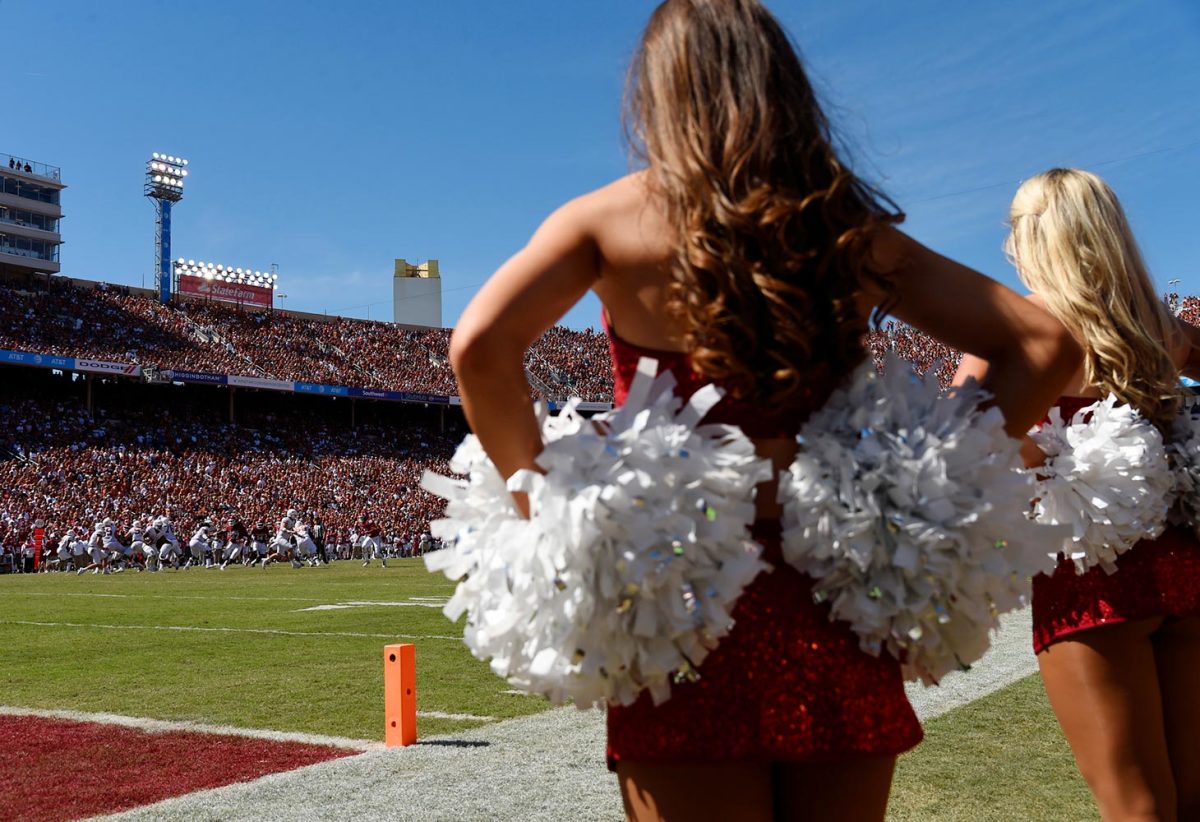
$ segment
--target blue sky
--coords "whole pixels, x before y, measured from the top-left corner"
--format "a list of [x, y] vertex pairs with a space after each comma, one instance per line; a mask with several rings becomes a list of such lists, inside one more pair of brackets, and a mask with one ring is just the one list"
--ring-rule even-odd
[[[141, 194], [143, 163], [152, 150], [188, 157], [192, 173], [174, 221], [174, 254], [262, 270], [277, 262], [287, 308], [390, 320], [392, 259], [441, 260], [445, 324], [452, 325], [477, 287], [559, 203], [623, 174], [629, 167], [620, 138], [619, 105], [625, 65], [653, 4], [630, 0], [477, 2], [242, 0], [170, 1], [0, 0], [5, 30], [6, 100], [0, 119], [0, 151], [62, 166], [65, 180], [63, 274], [135, 285], [149, 281], [153, 263], [153, 211]], [[1200, 5], [1188, 0], [1114, 3], [1050, 0], [991, 3], [842, 1], [770, 3], [798, 42], [832, 117], [853, 149], [852, 165], [891, 194], [909, 215], [907, 229], [925, 243], [1014, 286], [1016, 281], [1000, 251], [1007, 205], [1020, 179], [1055, 165], [1079, 165], [1104, 175], [1123, 199], [1160, 286], [1177, 276], [1188, 293], [1200, 293], [1200, 241], [1194, 196], [1200, 185]], [[596, 324], [599, 306], [589, 297], [565, 318], [575, 328]]]

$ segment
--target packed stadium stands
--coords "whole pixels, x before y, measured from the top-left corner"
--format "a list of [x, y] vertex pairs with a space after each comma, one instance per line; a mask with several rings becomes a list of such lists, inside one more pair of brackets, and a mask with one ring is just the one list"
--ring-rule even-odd
[[388, 534], [412, 540], [440, 515], [442, 502], [418, 487], [424, 469], [448, 473], [447, 460], [464, 431], [454, 424], [441, 433], [435, 411], [389, 403], [352, 429], [333, 401], [263, 392], [234, 426], [224, 421], [222, 399], [214, 389], [107, 382], [90, 416], [80, 397], [80, 381], [39, 371], [9, 368], [4, 399], [0, 404], [0, 546], [9, 554], [26, 544], [34, 522], [40, 518], [59, 536], [69, 526], [90, 533], [93, 523], [109, 515], [127, 529], [133, 517], [173, 512], [178, 534], [186, 537], [205, 516], [222, 524], [235, 514], [249, 525], [260, 520], [273, 527], [288, 508], [315, 513], [325, 524], [330, 541], [346, 539], [360, 515], [369, 514]]
[[[347, 537], [359, 515], [369, 512], [388, 534], [410, 539], [441, 514], [441, 502], [418, 487], [424, 470], [448, 471], [447, 460], [466, 429], [460, 412], [451, 407], [375, 401], [359, 402], [356, 414], [345, 400], [269, 391], [241, 391], [235, 418], [229, 390], [1, 366], [6, 386], [0, 401], [0, 556], [18, 551], [28, 542], [34, 520], [43, 519], [58, 533], [70, 526], [89, 528], [97, 519], [114, 515], [126, 529], [133, 516], [173, 512], [181, 535], [203, 518], [275, 521], [287, 507], [313, 512], [324, 521], [332, 542]], [[449, 330], [410, 328], [346, 318], [312, 318], [277, 312], [252, 312], [216, 302], [175, 302], [165, 307], [141, 290], [98, 284], [77, 284], [59, 279], [0, 283], [0, 349], [131, 363], [155, 369], [178, 369], [442, 395], [458, 394], [448, 362]], [[612, 401], [611, 367], [604, 333], [553, 327], [530, 350], [525, 362], [534, 394], [556, 400], [571, 395], [598, 402]], [[947, 385], [960, 359], [958, 352], [901, 323], [889, 322], [867, 334], [866, 347], [879, 368], [889, 350]], [[1180, 317], [1200, 324], [1200, 298], [1187, 297], [1179, 305]]]
[[[48, 283], [41, 279], [18, 284], [0, 282], [0, 349], [128, 362], [160, 369], [177, 369], [407, 392], [448, 395], [457, 393], [448, 360], [449, 329], [413, 329], [347, 318], [304, 318], [281, 312], [248, 311], [232, 305], [194, 300], [163, 305], [141, 290], [101, 284], [94, 288], [55, 279]], [[550, 391], [544, 399], [561, 400], [572, 394], [591, 401], [611, 402], [612, 384], [604, 335], [556, 327], [547, 332], [531, 350], [527, 365], [538, 383]]]

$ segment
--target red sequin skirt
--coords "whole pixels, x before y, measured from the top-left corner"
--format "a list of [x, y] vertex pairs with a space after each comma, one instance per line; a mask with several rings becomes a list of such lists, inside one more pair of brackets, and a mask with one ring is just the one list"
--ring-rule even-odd
[[1117, 572], [1109, 574], [1097, 566], [1080, 576], [1071, 560], [1062, 558], [1051, 576], [1040, 574], [1033, 578], [1033, 647], [1037, 654], [1053, 643], [1078, 632], [1108, 625], [1161, 616], [1178, 618], [1200, 616], [1200, 542], [1188, 529], [1170, 528], [1158, 539], [1141, 541], [1117, 559]]
[[699, 667], [699, 680], [672, 685], [670, 698], [657, 707], [645, 691], [633, 705], [608, 707], [608, 766], [614, 770], [618, 761], [701, 763], [732, 761], [828, 761], [859, 757], [897, 755], [919, 744], [924, 732], [906, 696], [899, 664], [885, 652], [878, 659], [859, 649], [858, 638], [845, 622], [829, 620], [829, 606], [812, 602], [812, 580], [783, 561], [777, 521], [757, 524], [753, 535], [764, 547], [764, 558], [775, 570], [758, 575], [735, 605], [733, 629]]

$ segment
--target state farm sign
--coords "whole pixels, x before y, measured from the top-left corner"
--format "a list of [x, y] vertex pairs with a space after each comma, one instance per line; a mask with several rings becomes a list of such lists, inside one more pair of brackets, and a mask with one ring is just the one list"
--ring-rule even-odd
[[273, 289], [206, 279], [202, 277], [180, 276], [178, 282], [178, 293], [210, 299], [268, 307], [272, 305]]

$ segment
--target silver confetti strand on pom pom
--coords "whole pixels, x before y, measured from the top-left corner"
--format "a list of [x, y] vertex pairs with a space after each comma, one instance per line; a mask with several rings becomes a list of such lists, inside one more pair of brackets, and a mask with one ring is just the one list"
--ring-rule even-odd
[[[426, 474], [423, 487], [448, 500], [446, 518], [433, 524], [435, 534], [449, 540], [446, 550], [427, 555], [427, 567], [459, 582], [445, 614], [453, 620], [467, 613], [464, 640], [477, 658], [490, 659], [493, 671], [521, 690], [587, 707], [603, 702], [628, 704], [647, 689], [657, 703], [668, 697], [672, 683], [693, 680], [703, 659], [732, 626], [731, 610], [743, 590], [767, 565], [758, 558], [762, 547], [750, 540], [755, 485], [771, 477], [770, 462], [758, 459], [752, 443], [735, 427], [698, 424], [722, 395], [712, 386], [695, 393], [686, 404], [673, 394], [674, 378], [668, 373], [655, 377], [655, 361], [642, 359], [624, 406], [588, 420], [571, 401], [556, 418], [539, 409], [544, 448], [537, 461], [544, 474], [522, 471], [505, 484], [473, 435], [466, 437], [450, 466], [466, 480]], [[531, 519], [519, 518], [509, 493], [519, 490], [529, 494]]]
[[978, 660], [989, 646], [989, 632], [998, 626], [997, 616], [1027, 603], [1031, 575], [1053, 567], [1043, 549], [1050, 536], [1026, 516], [1034, 493], [1033, 478], [1023, 472], [1018, 443], [1007, 436], [999, 409], [979, 410], [984, 394], [971, 384], [942, 397], [935, 381], [916, 378], [908, 364], [891, 355], [881, 376], [868, 361], [801, 429], [801, 452], [781, 479], [778, 499], [784, 506], [783, 554], [791, 564], [814, 578], [814, 599], [829, 603], [832, 617], [850, 623], [865, 651], [876, 655], [886, 650], [905, 664], [906, 675], [929, 684]]
[[1058, 408], [1052, 409], [1047, 423], [1030, 434], [1048, 458], [1036, 471], [1039, 477], [1035, 515], [1040, 522], [1069, 526], [1071, 531], [1053, 550], [1073, 560], [1080, 575], [1098, 565], [1110, 573], [1116, 572], [1116, 558], [1142, 539], [1158, 537], [1165, 528], [1176, 477], [1172, 476], [1161, 433], [1131, 406], [1118, 404], [1113, 394], [1075, 413], [1069, 422], [1064, 422]]

